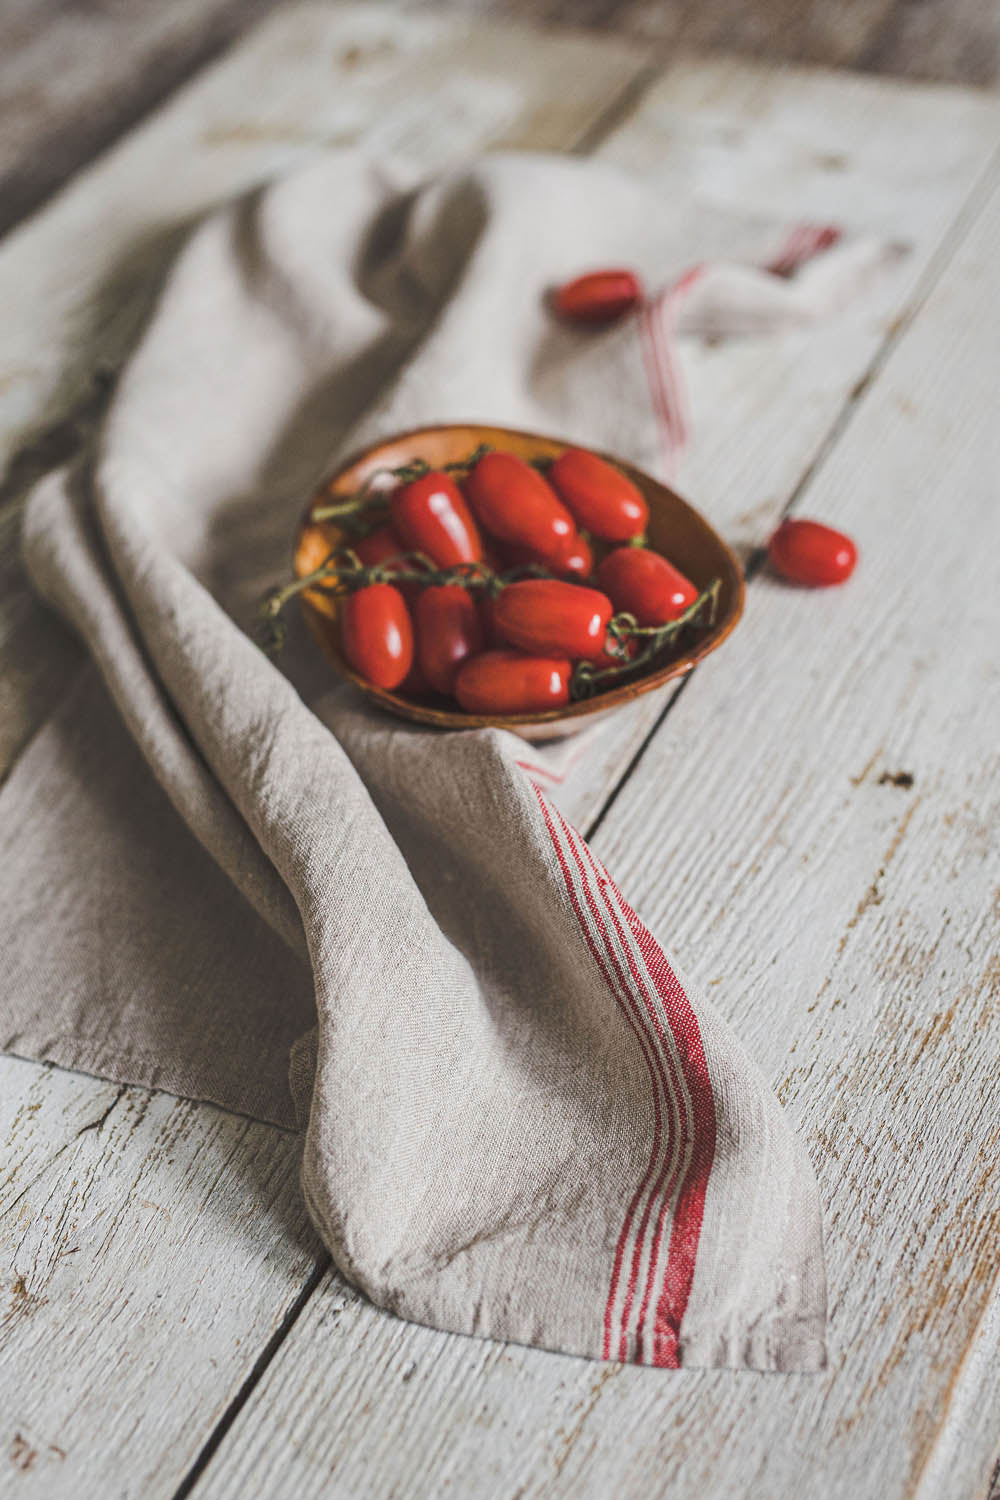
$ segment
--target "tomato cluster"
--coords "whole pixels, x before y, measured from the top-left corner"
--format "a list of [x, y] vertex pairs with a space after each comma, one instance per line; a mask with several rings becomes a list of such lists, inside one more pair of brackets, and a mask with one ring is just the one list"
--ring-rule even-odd
[[559, 708], [569, 703], [580, 668], [606, 677], [631, 668], [661, 628], [690, 614], [699, 592], [667, 559], [643, 545], [649, 510], [642, 493], [625, 473], [596, 454], [569, 446], [557, 458], [531, 463], [510, 452], [482, 449], [465, 462], [434, 470], [418, 459], [402, 471], [388, 498], [361, 505], [361, 519], [368, 527], [335, 556], [351, 559], [341, 572], [332, 567], [318, 584], [344, 594], [339, 613], [341, 649], [349, 665], [371, 684], [415, 698], [450, 698], [470, 714], [518, 714]]

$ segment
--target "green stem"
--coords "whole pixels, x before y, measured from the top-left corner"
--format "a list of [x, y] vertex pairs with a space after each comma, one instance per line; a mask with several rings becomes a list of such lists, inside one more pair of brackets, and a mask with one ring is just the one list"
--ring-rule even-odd
[[[716, 578], [679, 617], [660, 626], [640, 627], [634, 616], [624, 613], [613, 616], [608, 628], [611, 638], [621, 643], [636, 637], [644, 638], [645, 644], [635, 657], [605, 668], [598, 668], [588, 662], [578, 662], [571, 680], [571, 697], [575, 699], [590, 696], [604, 685], [617, 681], [642, 669], [667, 646], [673, 644], [686, 628], [710, 629], [715, 622], [722, 580]], [[700, 618], [704, 611], [708, 618]]]
[[[392, 468], [380, 468], [371, 472], [361, 490], [347, 500], [313, 510], [310, 514], [310, 520], [316, 522], [340, 520], [354, 515], [363, 510], [381, 508], [387, 504], [388, 496], [384, 493], [371, 493], [377, 479], [387, 476], [402, 484], [410, 483], [433, 471], [426, 460], [418, 458], [405, 465]], [[464, 473], [471, 469], [485, 453], [491, 451], [490, 445], [482, 443], [464, 459], [442, 465], [442, 471], [450, 473]]]

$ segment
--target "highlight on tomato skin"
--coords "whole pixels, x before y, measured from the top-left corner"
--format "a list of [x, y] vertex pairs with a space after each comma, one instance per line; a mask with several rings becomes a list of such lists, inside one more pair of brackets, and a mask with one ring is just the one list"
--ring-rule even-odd
[[566, 546], [553, 564], [553, 570], [564, 574], [570, 578], [582, 580], [591, 576], [594, 568], [594, 558], [593, 551], [586, 537], [579, 533]]
[[482, 560], [483, 544], [475, 520], [457, 483], [448, 473], [433, 470], [399, 488], [390, 499], [391, 525], [408, 550], [422, 552], [440, 569]]
[[377, 687], [392, 690], [400, 686], [410, 673], [414, 658], [414, 635], [410, 614], [403, 596], [397, 588], [387, 583], [372, 583], [346, 595], [342, 601], [340, 613], [341, 643], [346, 661], [363, 677]]
[[657, 626], [678, 618], [698, 597], [698, 589], [661, 554], [644, 547], [623, 546], [611, 551], [602, 561], [597, 570], [598, 581], [611, 599], [616, 611], [631, 613], [641, 626]]
[[853, 573], [858, 557], [857, 547], [850, 537], [818, 521], [802, 518], [790, 518], [781, 523], [770, 539], [767, 552], [772, 567], [789, 581], [811, 587], [823, 587], [843, 583]]
[[514, 568], [535, 564], [546, 566], [552, 571], [568, 578], [582, 580], [591, 576], [594, 566], [593, 551], [586, 537], [578, 533], [567, 540], [556, 556], [546, 560], [530, 549], [508, 544], [504, 549], [503, 567]]
[[570, 699], [569, 687], [572, 665], [568, 658], [531, 656], [518, 651], [501, 649], [486, 652], [468, 659], [459, 670], [454, 687], [455, 697], [466, 712], [482, 715], [500, 715], [539, 712], [566, 706]]
[[585, 273], [553, 290], [550, 295], [551, 306], [557, 314], [568, 321], [591, 325], [601, 325], [615, 322], [640, 304], [643, 298], [642, 284], [636, 273], [629, 269], [609, 268]]
[[509, 584], [499, 596], [494, 607], [495, 626], [511, 645], [533, 654], [552, 653], [564, 654], [576, 659], [593, 659], [602, 653], [613, 604], [605, 593], [575, 583], [556, 580], [530, 579]]
[[538, 471], [514, 454], [491, 450], [478, 460], [465, 479], [464, 490], [477, 520], [492, 536], [503, 542], [528, 549], [546, 563], [555, 563], [577, 534], [575, 522], [552, 488]]
[[610, 542], [627, 542], [645, 532], [649, 517], [648, 505], [638, 488], [626, 475], [596, 454], [582, 448], [568, 448], [553, 463], [548, 473], [549, 481], [574, 517], [578, 526], [597, 537]]
[[424, 679], [430, 688], [444, 696], [452, 693], [457, 672], [467, 658], [480, 652], [483, 645], [483, 630], [476, 603], [468, 591], [459, 584], [429, 586], [422, 590], [414, 611], [418, 662]]

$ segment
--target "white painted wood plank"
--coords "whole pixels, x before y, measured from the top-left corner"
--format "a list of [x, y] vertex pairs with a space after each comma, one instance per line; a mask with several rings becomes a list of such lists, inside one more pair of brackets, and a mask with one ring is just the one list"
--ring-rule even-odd
[[[163, 271], [192, 219], [208, 208], [328, 147], [360, 143], [429, 172], [497, 143], [567, 150], [612, 106], [640, 65], [641, 53], [625, 44], [564, 33], [541, 36], [517, 27], [476, 27], [455, 18], [399, 15], [392, 4], [295, 9], [274, 17], [232, 55], [71, 184], [47, 210], [6, 240], [0, 250], [0, 465], [41, 428], [79, 416], [85, 429], [102, 405], [94, 378], [116, 367], [135, 340]], [[22, 499], [34, 471], [29, 463], [0, 500], [0, 772], [61, 693], [76, 657], [66, 635], [40, 609], [20, 569], [16, 542]]]
[[[328, 147], [360, 143], [432, 171], [497, 142], [568, 150], [636, 73], [642, 54], [625, 44], [564, 33], [542, 35], [514, 27], [478, 27], [447, 16], [404, 16], [392, 4], [302, 7], [273, 17], [223, 62], [198, 79], [112, 152], [77, 177], [49, 208], [5, 241], [0, 257], [0, 315], [5, 331], [0, 377], [0, 456], [7, 456], [39, 423], [64, 417], [86, 389], [97, 363], [116, 362], [132, 342], [160, 268], [193, 215]], [[554, 86], [571, 76], [573, 88]]]
[[[372, 1313], [371, 1309], [364, 1309], [364, 1316], [369, 1319], [369, 1323], [366, 1325], [369, 1329], [369, 1337], [376, 1337], [370, 1333], [371, 1329], [383, 1329], [390, 1328], [398, 1331], [398, 1325], [391, 1324], [389, 1320], [383, 1319], [380, 1315]], [[543, 1381], [546, 1382], [546, 1389], [549, 1377], [545, 1373], [550, 1367], [550, 1361], [548, 1357], [544, 1356], [535, 1357], [541, 1362], [539, 1367], [543, 1372]], [[547, 1406], [539, 1397], [539, 1405], [538, 1410], [540, 1414], [545, 1411], [549, 1412], [550, 1418], [555, 1410], [551, 1405]], [[591, 1367], [587, 1367], [585, 1374], [581, 1379], [585, 1379], [592, 1382], [594, 1378], [594, 1373]], [[538, 1430], [544, 1435], [546, 1429], [544, 1422]], [[461, 1343], [461, 1341], [453, 1341], [460, 1344], [462, 1348], [468, 1348], [468, 1346]], [[374, 1357], [376, 1366], [379, 1358], [377, 1351]], [[502, 1359], [507, 1357], [504, 1354], [497, 1357], [502, 1363]], [[559, 1361], [559, 1366], [564, 1367], [566, 1362]], [[67, 1480], [67, 1488], [71, 1487], [70, 1482]], [[461, 1375], [457, 1378], [464, 1380], [464, 1375]], [[44, 1492], [51, 1493], [51, 1487]], [[376, 1336], [380, 1338], [384, 1335], [380, 1334]], [[394, 1331], [390, 1337], [395, 1337]], [[959, 195], [956, 189], [956, 198]], [[435, 1336], [427, 1335], [427, 1337], [437, 1337]], [[172, 1475], [174, 1470], [170, 1470]], [[529, 1421], [528, 1428], [531, 1425]], [[471, 1444], [471, 1437], [469, 1441]]]
[[[315, 1265], [319, 1248], [304, 1222], [297, 1183], [297, 1145], [286, 1135], [210, 1108], [106, 1084], [0, 1057], [0, 1121], [11, 1120], [12, 1134], [0, 1168], [0, 1256], [0, 1288], [11, 1296], [0, 1347], [0, 1440], [24, 1496], [171, 1495]], [[332, 137], [382, 139], [429, 169], [456, 154], [527, 133], [544, 145], [567, 148], [613, 101], [636, 65], [627, 48], [507, 30], [500, 34], [422, 17], [396, 24], [389, 6], [295, 12], [269, 26], [67, 191], [46, 213], [0, 249], [0, 306], [8, 330], [6, 406], [0, 391], [0, 447], [12, 448], [19, 428], [73, 410], [96, 357], [115, 358], [126, 347], [147, 300], [150, 273], [163, 259], [161, 235], [186, 216], [316, 149]], [[16, 674], [52, 670], [52, 656], [7, 653], [14, 695], [21, 690]], [[42, 612], [24, 594], [24, 646], [36, 649]], [[568, 69], [575, 75], [572, 92], [551, 87]], [[13, 571], [13, 526], [8, 524], [6, 562]], [[13, 350], [31, 357], [19, 375]]]
[[199, 66], [272, 7], [276, 0], [172, 0], [169, 6], [154, 0], [130, 0], [127, 6], [66, 5], [59, 0], [5, 0], [0, 9], [0, 228], [6, 229], [37, 205], [73, 172], [164, 98]]
[[67, 1149], [82, 1131], [95, 1129], [119, 1096], [120, 1086], [81, 1075], [40, 1067], [28, 1061], [0, 1054], [0, 1141], [4, 1142], [0, 1167], [0, 1212], [9, 1212], [13, 1199], [50, 1166], [55, 1157]]
[[[692, 257], [753, 255], [770, 234], [800, 222], [838, 222], [848, 234], [873, 234], [911, 246], [907, 258], [842, 313], [822, 325], [774, 340], [732, 340], [716, 346], [685, 339], [681, 356], [692, 412], [694, 440], [679, 472], [678, 485], [743, 556], [764, 542], [880, 348], [909, 308], [946, 230], [986, 169], [1000, 140], [1000, 102], [961, 89], [916, 87], [865, 77], [797, 69], [782, 70], [731, 59], [678, 60], [597, 154], [644, 176], [692, 222]], [[675, 689], [634, 704], [621, 724], [612, 719], [594, 738], [591, 773], [565, 801], [568, 813], [581, 827], [614, 786]]]
[[[330, 1276], [295, 1326], [197, 1487], [200, 1500], [227, 1500], [255, 1487], [275, 1498], [327, 1494], [561, 1497], [684, 1495], [964, 1500], [987, 1493], [1000, 1401], [998, 1352], [1000, 1035], [996, 933], [988, 913], [999, 878], [996, 827], [997, 596], [978, 561], [1000, 545], [995, 489], [1000, 460], [993, 396], [1000, 300], [998, 191], [802, 501], [859, 537], [864, 562], [844, 591], [799, 592], [767, 579], [755, 587], [746, 623], [714, 667], [693, 680], [604, 823], [596, 845], [639, 908], [655, 921], [750, 1046], [810, 1144], [825, 1201], [831, 1292], [831, 1369], [814, 1378], [712, 1373], [666, 1376], [455, 1339], [383, 1319]], [[912, 789], [881, 779], [904, 769], [916, 777]]]
[[[0, 1324], [0, 1384], [3, 1432], [0, 1462], [16, 1470], [20, 1492], [40, 1495], [171, 1494], [258, 1352], [297, 1295], [320, 1251], [297, 1189], [298, 1142], [293, 1136], [205, 1106], [129, 1088], [102, 1120], [82, 1129], [21, 1187], [0, 1213], [4, 1314]], [[41, 1102], [37, 1125], [48, 1133], [55, 1122], [56, 1087]]]

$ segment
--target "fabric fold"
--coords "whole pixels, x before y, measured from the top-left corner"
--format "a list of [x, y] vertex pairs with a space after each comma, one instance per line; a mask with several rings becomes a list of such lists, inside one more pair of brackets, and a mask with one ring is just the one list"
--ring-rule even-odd
[[[544, 754], [497, 730], [437, 735], [378, 716], [332, 680], [298, 628], [278, 669], [250, 639], [254, 600], [283, 572], [303, 499], [340, 450], [420, 421], [479, 418], [555, 432], [647, 463], [658, 446], [657, 420], [634, 327], [587, 339], [552, 327], [542, 293], [588, 260], [630, 260], [661, 274], [681, 265], [668, 212], [628, 177], [595, 164], [514, 155], [490, 158], [434, 184], [416, 185], [353, 153], [338, 153], [221, 211], [195, 231], [119, 384], [92, 469], [51, 475], [31, 497], [25, 552], [38, 588], [84, 637], [94, 661], [71, 706], [44, 727], [0, 795], [6, 832], [0, 894], [9, 913], [12, 959], [0, 1001], [0, 1035], [9, 1049], [192, 1095], [287, 1125], [307, 1115], [302, 1176], [307, 1205], [340, 1270], [383, 1308], [439, 1328], [662, 1367], [697, 1364], [812, 1371], [824, 1363], [825, 1298], [819, 1210], [813, 1172], [773, 1096], [723, 1021], [691, 987], [545, 790]], [[58, 902], [43, 910], [38, 894], [58, 861]]]

